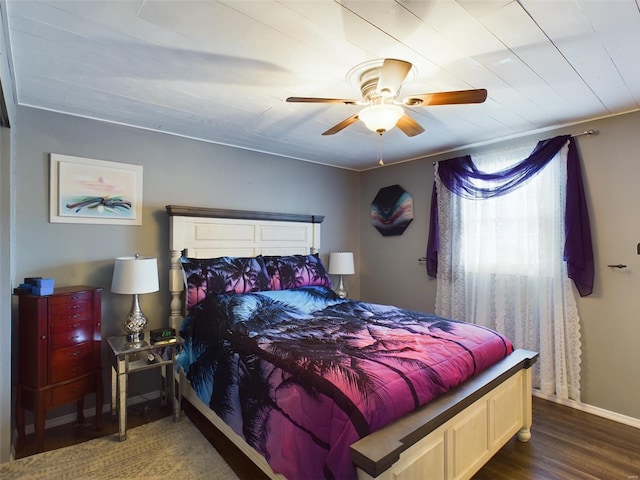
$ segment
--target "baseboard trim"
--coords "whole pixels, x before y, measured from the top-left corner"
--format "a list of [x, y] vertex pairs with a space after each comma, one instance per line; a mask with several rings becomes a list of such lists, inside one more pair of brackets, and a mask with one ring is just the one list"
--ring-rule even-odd
[[[76, 412], [52, 418], [45, 420], [45, 430], [67, 424], [75, 422], [77, 418]], [[159, 390], [144, 394], [127, 398], [127, 407], [150, 401], [159, 398], [161, 393]], [[95, 412], [94, 408], [85, 408], [83, 413], [86, 418], [95, 416]], [[25, 434], [28, 435], [34, 433], [35, 429], [33, 423], [25, 425]], [[111, 414], [111, 404], [107, 402], [103, 406], [103, 414]]]
[[580, 402], [572, 400], [562, 399], [554, 395], [550, 395], [544, 394], [538, 390], [533, 389], [533, 395], [540, 398], [573, 408], [591, 414], [633, 427], [640, 429], [640, 419], [628, 416]]

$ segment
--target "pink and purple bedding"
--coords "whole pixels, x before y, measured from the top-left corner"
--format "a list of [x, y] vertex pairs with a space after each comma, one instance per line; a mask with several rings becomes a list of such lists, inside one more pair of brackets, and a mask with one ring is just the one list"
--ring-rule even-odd
[[484, 327], [393, 307], [341, 299], [329, 288], [322, 286], [307, 286], [289, 290], [252, 292], [243, 294], [225, 293], [208, 297], [192, 309], [180, 332], [187, 342], [179, 360], [200, 399], [266, 458], [272, 469], [290, 479], [356, 479], [356, 471], [350, 457], [349, 446], [359, 439], [423, 405], [510, 354], [514, 348], [505, 337]]

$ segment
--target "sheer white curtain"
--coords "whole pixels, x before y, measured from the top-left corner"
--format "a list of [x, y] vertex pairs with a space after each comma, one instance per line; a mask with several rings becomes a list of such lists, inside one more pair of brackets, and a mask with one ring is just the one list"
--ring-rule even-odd
[[[579, 321], [572, 283], [568, 277], [566, 264], [563, 260], [567, 146], [566, 145], [544, 169], [521, 187], [508, 194], [488, 199], [471, 200], [455, 195], [443, 186], [436, 172], [436, 186], [438, 198], [439, 238], [436, 315], [477, 323], [497, 330], [511, 339], [515, 347], [540, 352], [539, 359], [533, 370], [533, 385], [543, 393], [565, 399], [580, 400], [580, 356], [581, 350]], [[471, 156], [479, 171], [492, 173], [519, 162], [530, 154], [535, 145], [527, 145]]]

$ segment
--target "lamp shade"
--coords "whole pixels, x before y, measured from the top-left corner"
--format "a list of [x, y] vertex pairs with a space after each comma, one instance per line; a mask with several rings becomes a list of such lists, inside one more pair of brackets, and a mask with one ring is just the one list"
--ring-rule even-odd
[[365, 124], [368, 129], [381, 134], [393, 128], [399, 120], [404, 114], [403, 108], [398, 105], [390, 104], [380, 104], [367, 107], [359, 112], [358, 117]]
[[328, 273], [338, 275], [349, 275], [355, 273], [354, 265], [353, 252], [330, 252], [329, 266]]
[[118, 294], [141, 294], [154, 292], [159, 290], [157, 262], [157, 258], [147, 257], [142, 257], [137, 255], [129, 257], [119, 257], [115, 259], [115, 263], [112, 282], [111, 291]]

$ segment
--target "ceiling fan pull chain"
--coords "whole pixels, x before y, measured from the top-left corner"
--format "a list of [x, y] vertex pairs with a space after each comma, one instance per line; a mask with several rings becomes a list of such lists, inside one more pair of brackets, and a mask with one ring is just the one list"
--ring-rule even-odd
[[378, 135], [377, 146], [377, 155], [378, 163], [380, 166], [384, 166], [384, 162], [382, 158], [382, 134]]

